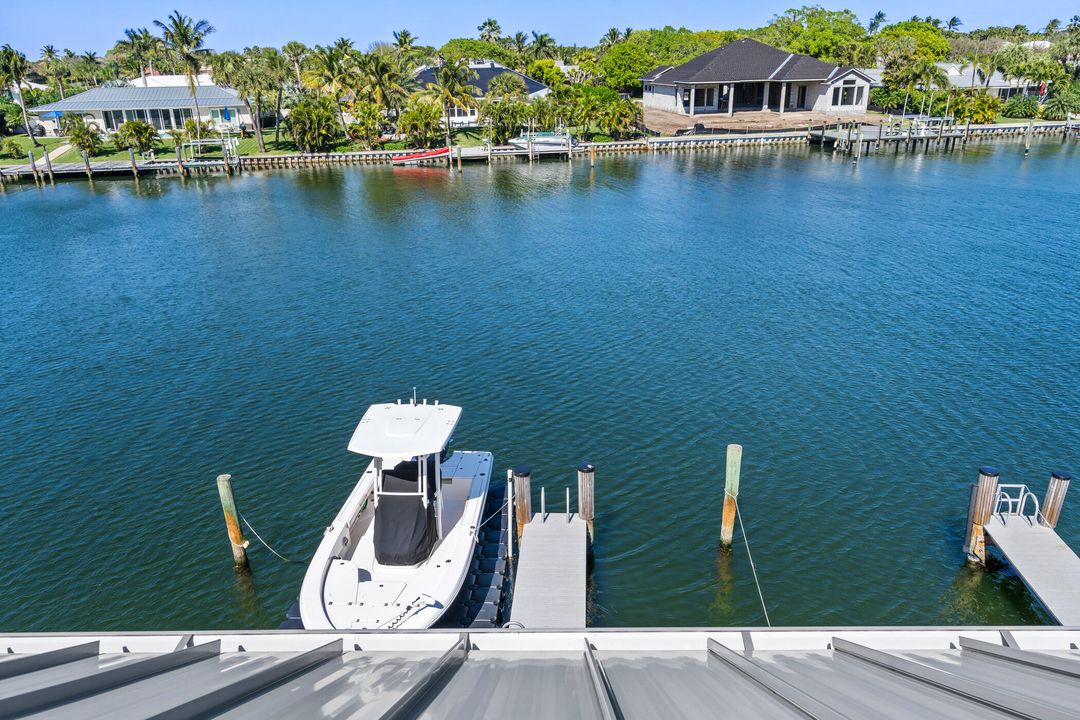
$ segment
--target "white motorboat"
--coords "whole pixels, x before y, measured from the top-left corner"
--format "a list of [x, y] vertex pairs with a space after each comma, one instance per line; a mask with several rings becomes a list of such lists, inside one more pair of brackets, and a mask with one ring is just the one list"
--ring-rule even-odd
[[461, 414], [461, 407], [413, 402], [373, 405], [365, 412], [348, 445], [349, 451], [373, 458], [325, 534], [305, 574], [299, 598], [300, 614], [305, 629], [416, 629], [429, 627], [443, 615], [462, 587], [471, 561], [493, 466], [492, 453], [447, 450]]
[[563, 131], [541, 131], [537, 132], [526, 132], [508, 140], [509, 144], [520, 150], [529, 150], [530, 140], [534, 152], [557, 150], [566, 150], [568, 146], [572, 147], [577, 144], [570, 134]]

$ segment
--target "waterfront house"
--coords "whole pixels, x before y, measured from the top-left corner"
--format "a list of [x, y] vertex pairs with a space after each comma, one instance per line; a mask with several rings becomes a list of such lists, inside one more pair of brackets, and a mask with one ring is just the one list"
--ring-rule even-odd
[[848, 114], [865, 112], [868, 104], [871, 78], [860, 70], [827, 63], [805, 55], [790, 53], [750, 39], [741, 39], [694, 58], [680, 65], [658, 67], [643, 76], [643, 104], [647, 107], [682, 114], [725, 113], [730, 116], [739, 111], [810, 111]]
[[[479, 89], [477, 101], [481, 100], [487, 93], [491, 81], [502, 74], [509, 73], [516, 75], [524, 81], [527, 93], [526, 99], [530, 100], [548, 95], [550, 91], [549, 87], [531, 78], [491, 60], [469, 60], [469, 68], [477, 75], [469, 80], [469, 84]], [[469, 127], [478, 125], [478, 108], [475, 104], [467, 108], [454, 107], [450, 109], [450, 123], [452, 127]], [[429, 83], [435, 83], [436, 68], [432, 66], [423, 66], [415, 73], [415, 81], [421, 89], [426, 88]]]
[[[185, 121], [194, 117], [195, 101], [186, 85], [179, 86], [148, 87], [136, 86], [104, 87], [94, 88], [59, 101], [28, 109], [37, 116], [49, 135], [61, 135], [60, 116], [73, 114], [82, 116], [87, 124], [105, 133], [114, 132], [124, 121], [141, 120], [147, 122], [162, 132], [167, 133], [174, 128], [182, 128]], [[196, 87], [200, 119], [218, 130], [237, 131], [244, 126], [252, 127], [252, 119], [243, 100], [233, 90], [213, 85], [201, 85]]]
[[[1039, 84], [1022, 78], [1006, 79], [1000, 71], [995, 70], [988, 78], [971, 64], [951, 62], [938, 62], [937, 65], [945, 71], [951, 87], [956, 90], [985, 90], [992, 96], [1005, 100], [1015, 95], [1039, 95]], [[883, 70], [878, 68], [869, 68], [860, 70], [872, 79], [872, 86], [883, 86]]]

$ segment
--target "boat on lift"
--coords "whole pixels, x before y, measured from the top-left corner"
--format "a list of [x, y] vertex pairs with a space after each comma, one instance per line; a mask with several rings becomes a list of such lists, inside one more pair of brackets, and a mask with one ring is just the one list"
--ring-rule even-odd
[[551, 131], [524, 132], [508, 141], [510, 145], [520, 150], [528, 150], [530, 146], [530, 139], [533, 152], [540, 152], [560, 150], [566, 151], [568, 147], [572, 148], [577, 145], [577, 141], [567, 132], [562, 130]]
[[299, 599], [301, 621], [306, 629], [420, 629], [429, 627], [443, 615], [462, 587], [473, 555], [493, 464], [492, 453], [448, 450], [462, 411], [460, 407], [424, 401], [418, 404], [414, 401], [372, 405], [360, 420], [348, 445], [348, 451], [373, 458], [327, 530], [304, 576]]

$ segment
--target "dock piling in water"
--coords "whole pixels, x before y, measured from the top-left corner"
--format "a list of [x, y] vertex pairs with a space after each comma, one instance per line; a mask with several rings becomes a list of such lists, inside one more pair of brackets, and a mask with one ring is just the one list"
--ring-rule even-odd
[[989, 521], [994, 509], [994, 505], [998, 494], [999, 472], [991, 466], [984, 466], [979, 468], [979, 479], [975, 489], [975, 496], [969, 507], [969, 520], [966, 534], [965, 547], [969, 561], [984, 564], [986, 560], [985, 537], [984, 527]]
[[733, 532], [737, 509], [736, 504], [739, 487], [741, 464], [742, 446], [730, 443], [727, 447], [727, 457], [725, 479], [725, 493], [722, 517], [721, 538], [720, 544], [722, 548], [730, 548], [733, 540]]
[[519, 539], [525, 525], [532, 519], [531, 502], [531, 469], [526, 466], [519, 466], [512, 469], [513, 494], [515, 505], [514, 512]]
[[129, 157], [133, 176], [138, 177], [138, 167], [136, 161], [134, 150], [132, 147], [129, 147]]
[[1052, 471], [1047, 490], [1042, 505], [1042, 512], [1044, 524], [1051, 529], [1055, 528], [1059, 519], [1065, 496], [1071, 480], [1071, 475], [1062, 471]]
[[88, 153], [84, 149], [81, 153], [86, 174], [88, 179], [92, 179], [93, 171], [89, 161]]
[[587, 524], [588, 534], [591, 541], [593, 537], [593, 525], [595, 509], [594, 499], [595, 481], [595, 466], [586, 460], [577, 465], [578, 489], [578, 514]]
[[217, 485], [220, 499], [226, 522], [235, 567], [239, 570], [247, 569], [249, 565], [246, 550], [248, 543], [244, 538], [242, 529], [240, 525], [231, 483], [231, 475], [227, 474], [217, 476]]

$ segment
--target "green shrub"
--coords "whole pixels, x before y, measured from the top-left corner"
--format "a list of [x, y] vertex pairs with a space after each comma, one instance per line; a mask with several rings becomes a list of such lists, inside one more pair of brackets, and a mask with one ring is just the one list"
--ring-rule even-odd
[[1030, 96], [1026, 96], [1016, 95], [1009, 99], [1004, 105], [1002, 113], [1005, 117], [1012, 118], [1034, 118], [1038, 116], [1040, 108], [1037, 98]]
[[337, 135], [338, 126], [336, 104], [331, 98], [321, 97], [305, 97], [296, 104], [291, 111], [288, 119], [290, 131], [298, 147], [305, 152], [323, 152], [329, 150]]
[[1053, 93], [1043, 106], [1043, 117], [1049, 120], [1065, 120], [1071, 115], [1080, 115], [1080, 93], [1067, 91]]
[[140, 153], [144, 153], [154, 148], [160, 139], [157, 131], [153, 126], [146, 122], [138, 120], [133, 120], [121, 124], [113, 138], [114, 144], [118, 150], [133, 149]]
[[62, 120], [64, 131], [72, 145], [90, 155], [95, 155], [101, 152], [104, 145], [104, 140], [97, 126], [93, 124], [87, 124], [82, 117], [75, 115], [65, 115]]
[[5, 140], [2, 147], [3, 151], [3, 154], [13, 159], [19, 159], [23, 157], [24, 153], [21, 145], [14, 138], [10, 138]]

